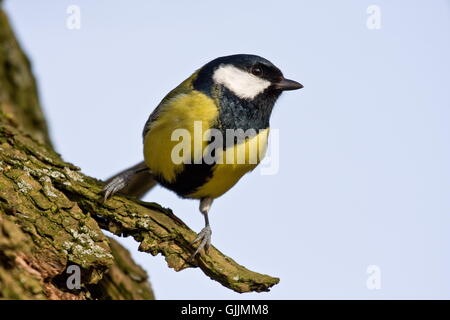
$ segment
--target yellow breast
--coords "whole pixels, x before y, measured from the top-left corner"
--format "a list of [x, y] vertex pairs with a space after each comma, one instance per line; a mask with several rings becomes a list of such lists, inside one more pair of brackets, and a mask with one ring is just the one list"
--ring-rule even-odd
[[[203, 157], [209, 142], [200, 135], [200, 147], [198, 143], [197, 131], [200, 123], [200, 130], [204, 133], [216, 124], [219, 111], [212, 99], [203, 93], [193, 90], [186, 94], [182, 93], [165, 102], [158, 114], [156, 119], [150, 125], [144, 139], [144, 158], [149, 169], [156, 175], [162, 178], [169, 184], [177, 184], [176, 176], [184, 170], [188, 170], [193, 166], [186, 166], [185, 163], [193, 163]], [[184, 196], [191, 198], [199, 198], [208, 197], [217, 198], [230, 189], [246, 173], [254, 169], [265, 155], [268, 139], [269, 129], [259, 131], [256, 135], [248, 138], [240, 144], [233, 145], [225, 150], [221, 147], [216, 150], [216, 162], [212, 168], [212, 175], [192, 193]], [[180, 130], [188, 133], [188, 143], [190, 151], [182, 154], [183, 161], [174, 161], [174, 154], [176, 154], [181, 142], [176, 133]], [[179, 138], [186, 139], [182, 134]]]
[[260, 131], [257, 135], [240, 144], [234, 145], [228, 148], [224, 151], [221, 150], [218, 157], [219, 163], [215, 164], [213, 168], [213, 175], [208, 181], [195, 192], [187, 197], [196, 198], [211, 197], [216, 198], [221, 196], [237, 183], [243, 175], [252, 170], [256, 167], [265, 155], [267, 148], [269, 129], [265, 129]]

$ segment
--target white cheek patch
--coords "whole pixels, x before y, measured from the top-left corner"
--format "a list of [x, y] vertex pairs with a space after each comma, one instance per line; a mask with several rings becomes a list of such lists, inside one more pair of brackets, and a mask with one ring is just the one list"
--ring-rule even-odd
[[215, 82], [224, 86], [231, 91], [237, 96], [244, 99], [252, 99], [269, 87], [271, 83], [267, 80], [258, 77], [252, 74], [237, 68], [231, 65], [222, 65], [215, 71], [213, 75], [213, 79]]

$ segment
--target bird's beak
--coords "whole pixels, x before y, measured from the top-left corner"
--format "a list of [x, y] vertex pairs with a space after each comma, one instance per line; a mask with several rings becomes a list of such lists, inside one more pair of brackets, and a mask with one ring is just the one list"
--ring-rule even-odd
[[303, 88], [303, 85], [296, 81], [283, 78], [283, 79], [276, 83], [274, 85], [275, 88], [281, 90], [285, 91], [288, 90], [295, 90]]

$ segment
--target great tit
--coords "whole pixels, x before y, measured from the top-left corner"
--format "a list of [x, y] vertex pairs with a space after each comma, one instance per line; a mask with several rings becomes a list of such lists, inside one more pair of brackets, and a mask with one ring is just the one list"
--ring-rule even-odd
[[[143, 129], [144, 161], [110, 178], [104, 188], [104, 196], [105, 200], [118, 191], [136, 197], [141, 197], [157, 183], [174, 192], [181, 197], [200, 200], [200, 212], [204, 215], [205, 225], [193, 243], [200, 242], [193, 255], [194, 256], [203, 248], [208, 249], [211, 242], [211, 231], [208, 216], [213, 200], [221, 196], [237, 183], [242, 176], [256, 167], [264, 155], [267, 144], [270, 117], [275, 103], [282, 91], [299, 89], [303, 87], [300, 83], [285, 78], [279, 68], [266, 59], [259, 56], [246, 54], [237, 54], [217, 58], [207, 63], [165, 96], [149, 117]], [[213, 142], [219, 142], [216, 134], [213, 139], [200, 137], [200, 148], [196, 149], [198, 128], [202, 132], [215, 131], [223, 134], [222, 147], [212, 149]], [[187, 144], [195, 151], [183, 149], [179, 154], [184, 161], [174, 161], [174, 151], [179, 143], [181, 137], [188, 139]], [[250, 161], [250, 145], [257, 140], [258, 155]], [[213, 158], [207, 161], [203, 158], [208, 149]], [[226, 138], [230, 131], [240, 133], [234, 135], [231, 140]], [[244, 162], [236, 159], [236, 154], [244, 154]], [[177, 131], [184, 134], [174, 136]], [[246, 135], [249, 131], [255, 133]]]

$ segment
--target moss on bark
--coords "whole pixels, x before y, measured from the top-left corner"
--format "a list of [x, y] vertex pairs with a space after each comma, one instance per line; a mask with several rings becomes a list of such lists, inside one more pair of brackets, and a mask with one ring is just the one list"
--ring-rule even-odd
[[[153, 293], [148, 282], [146, 273], [134, 263], [127, 251], [114, 241], [106, 237], [90, 214], [81, 210], [77, 203], [71, 200], [52, 183], [52, 179], [67, 177], [74, 180], [81, 180], [76, 167], [63, 162], [52, 149], [45, 120], [39, 104], [35, 80], [31, 71], [30, 63], [20, 47], [12, 31], [5, 13], [0, 9], [0, 298], [17, 299], [154, 299]], [[81, 287], [70, 290], [67, 284], [70, 275], [66, 269], [72, 265], [78, 266], [81, 273]]]

